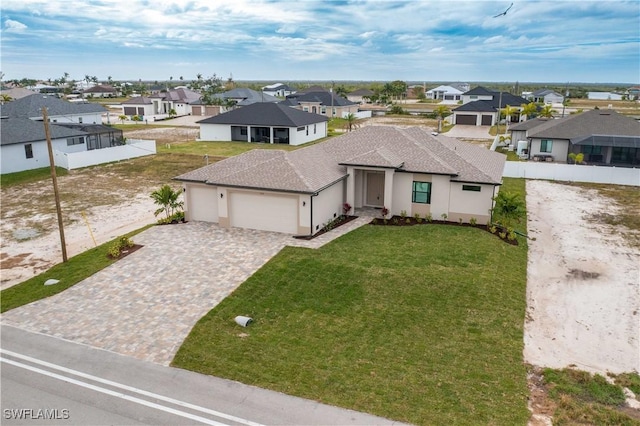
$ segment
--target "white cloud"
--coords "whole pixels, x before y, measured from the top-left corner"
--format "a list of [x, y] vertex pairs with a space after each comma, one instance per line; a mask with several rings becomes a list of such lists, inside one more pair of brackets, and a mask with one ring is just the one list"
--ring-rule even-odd
[[276, 33], [283, 34], [292, 34], [296, 32], [297, 30], [297, 26], [295, 25], [289, 24], [285, 24], [276, 30]]
[[9, 33], [21, 33], [25, 31], [28, 27], [24, 24], [20, 22], [11, 19], [7, 19], [5, 20], [4, 31], [5, 31]]

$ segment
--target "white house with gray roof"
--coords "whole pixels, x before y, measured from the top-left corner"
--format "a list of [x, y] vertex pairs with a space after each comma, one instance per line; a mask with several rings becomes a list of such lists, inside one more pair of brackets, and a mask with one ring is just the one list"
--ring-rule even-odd
[[260, 102], [241, 107], [197, 122], [200, 126], [200, 140], [207, 141], [237, 141], [271, 143], [276, 143], [292, 145], [299, 145], [317, 140], [327, 136], [327, 117], [298, 110], [282, 104]]
[[505, 155], [440, 135], [434, 137], [427, 129], [368, 126], [321, 143], [293, 151], [256, 149], [176, 177], [184, 185], [186, 220], [215, 222], [225, 227], [238, 227], [265, 230], [300, 235], [313, 235], [342, 213], [344, 202], [356, 208], [387, 208], [390, 215], [430, 215], [437, 220], [446, 215], [447, 220], [468, 222], [472, 219], [485, 224], [489, 219], [494, 197], [502, 181]]
[[570, 153], [583, 153], [585, 162], [590, 164], [638, 167], [640, 163], [640, 122], [609, 109], [587, 111], [560, 119], [536, 120], [529, 124], [521, 123], [510, 128], [512, 134], [517, 134], [516, 139], [511, 140], [528, 140], [528, 159], [561, 162], [568, 162]]

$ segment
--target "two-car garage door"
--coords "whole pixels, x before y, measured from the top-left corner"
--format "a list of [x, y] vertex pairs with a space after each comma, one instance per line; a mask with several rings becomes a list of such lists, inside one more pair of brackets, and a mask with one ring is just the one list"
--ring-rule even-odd
[[294, 234], [298, 233], [298, 218], [297, 197], [282, 195], [265, 193], [243, 192], [230, 192], [230, 202], [229, 209], [230, 225], [233, 227], [238, 227], [271, 231]]

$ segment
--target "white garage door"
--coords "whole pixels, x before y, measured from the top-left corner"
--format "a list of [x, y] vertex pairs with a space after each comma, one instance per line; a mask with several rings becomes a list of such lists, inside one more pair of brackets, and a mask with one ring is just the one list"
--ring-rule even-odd
[[293, 197], [269, 194], [264, 194], [237, 192], [230, 194], [230, 209], [229, 214], [231, 226], [295, 234], [298, 232], [298, 227], [297, 198]]
[[188, 186], [188, 202], [189, 216], [192, 221], [218, 222], [218, 212], [217, 189], [216, 187], [210, 187]]

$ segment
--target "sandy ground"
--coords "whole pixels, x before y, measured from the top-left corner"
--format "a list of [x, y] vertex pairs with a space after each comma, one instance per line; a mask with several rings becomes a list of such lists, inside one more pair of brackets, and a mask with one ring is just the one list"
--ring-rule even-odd
[[[29, 221], [34, 219], [16, 215], [2, 222], [3, 233], [9, 233], [24, 239], [13, 241], [3, 238], [0, 253], [2, 261], [2, 269], [0, 269], [1, 288], [4, 289], [39, 274], [56, 264], [62, 262], [62, 253], [60, 235], [57, 225], [43, 229], [35, 230]], [[126, 233], [140, 228], [157, 220], [153, 213], [157, 209], [147, 191], [123, 203], [106, 207], [103, 206], [86, 210], [84, 216], [75, 214], [71, 224], [65, 225], [64, 230], [67, 252], [69, 258]], [[43, 217], [50, 224], [52, 219]]]
[[640, 251], [628, 246], [622, 238], [610, 225], [599, 224], [591, 217], [598, 213], [616, 214], [616, 208], [594, 191], [545, 181], [527, 181], [528, 233], [534, 240], [530, 241], [527, 278], [527, 313], [525, 322], [524, 355], [525, 361], [534, 365], [555, 368], [574, 366], [580, 369], [601, 374], [640, 371]]

